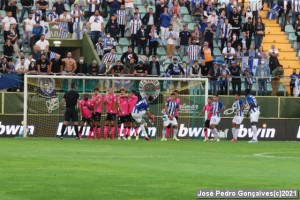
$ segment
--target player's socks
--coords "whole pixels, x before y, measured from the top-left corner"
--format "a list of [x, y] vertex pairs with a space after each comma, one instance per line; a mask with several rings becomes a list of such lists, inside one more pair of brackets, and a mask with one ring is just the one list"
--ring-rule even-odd
[[257, 129], [256, 125], [252, 125], [253, 136], [252, 140], [257, 141]]
[[233, 138], [237, 140], [239, 132], [240, 129], [238, 128], [236, 128], [235, 133], [235, 138]]
[[104, 139], [107, 139], [108, 127], [109, 126], [105, 126], [104, 129]]
[[97, 139], [100, 139], [101, 137], [101, 127], [99, 125], [97, 128], [98, 132]]
[[120, 137], [121, 133], [120, 135], [121, 129], [121, 127], [119, 125], [117, 129], [118, 138], [120, 138]]
[[213, 133], [215, 136], [215, 138], [219, 138], [219, 134], [216, 128], [212, 129]]
[[173, 129], [173, 139], [177, 141], [179, 141], [179, 139], [177, 137], [178, 129]]
[[232, 134], [234, 139], [236, 139], [236, 128], [234, 127], [232, 127]]
[[135, 130], [136, 140], [140, 139], [139, 138], [138, 128], [136, 127], [133, 129]]
[[111, 134], [110, 139], [114, 139], [114, 133], [115, 129], [114, 131], [115, 127], [113, 126], [111, 126], [111, 130], [110, 128]]
[[61, 138], [62, 138], [66, 129], [66, 125], [63, 124], [61, 131]]
[[90, 128], [89, 135], [88, 134], [88, 139], [91, 139], [93, 134], [93, 128]]
[[75, 132], [76, 134], [76, 138], [80, 139], [79, 134], [78, 125], [74, 125]]
[[204, 130], [204, 135], [205, 139], [208, 139], [208, 131], [206, 127]]
[[146, 139], [149, 138], [149, 137], [146, 131], [144, 124], [141, 124], [140, 126], [141, 130], [144, 135]]
[[166, 137], [166, 130], [164, 128], [162, 132], [162, 137], [161, 141], [164, 141]]
[[170, 128], [168, 126], [166, 129], [166, 138], [169, 138], [170, 132]]

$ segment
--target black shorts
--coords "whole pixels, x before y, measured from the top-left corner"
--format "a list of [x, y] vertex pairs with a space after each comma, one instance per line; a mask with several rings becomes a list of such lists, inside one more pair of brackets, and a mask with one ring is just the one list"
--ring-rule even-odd
[[127, 123], [129, 119], [129, 118], [128, 114], [127, 116], [118, 116], [118, 124]]
[[176, 116], [175, 117], [178, 123], [179, 118], [180, 117]]
[[115, 121], [116, 119], [116, 114], [112, 114], [108, 113], [106, 117], [106, 121]]
[[131, 112], [128, 116], [128, 122], [135, 122], [134, 117], [133, 119]]
[[204, 127], [209, 128], [210, 126], [210, 120], [207, 119], [204, 124]]
[[72, 120], [72, 122], [78, 122], [78, 110], [74, 108], [75, 109], [66, 108], [66, 110], [64, 116], [64, 120], [70, 122], [68, 121]]
[[92, 119], [95, 121], [100, 122], [101, 118], [101, 113], [97, 112], [92, 114]]
[[90, 118], [82, 117], [81, 121], [83, 122], [87, 122], [89, 125], [92, 121], [92, 118]]

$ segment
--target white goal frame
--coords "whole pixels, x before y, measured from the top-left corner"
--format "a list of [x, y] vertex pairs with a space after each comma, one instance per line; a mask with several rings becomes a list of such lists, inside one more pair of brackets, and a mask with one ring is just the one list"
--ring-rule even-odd
[[[58, 75], [33, 75], [25, 74], [24, 77], [24, 92], [23, 117], [23, 127], [24, 132], [23, 137], [27, 137], [27, 131], [28, 124], [27, 126], [28, 118], [27, 114], [28, 106], [28, 78], [33, 78], [37, 79], [41, 78], [45, 78], [66, 79], [78, 79], [93, 80], [97, 79], [102, 80], [129, 80], [138, 81], [143, 79], [143, 77], [120, 76], [90, 76]], [[200, 78], [194, 77], [196, 78], [176, 77], [166, 77], [148, 76], [144, 78], [146, 79], [144, 80], [149, 80], [149, 79], [153, 80], [162, 81], [200, 81], [205, 82], [205, 97], [208, 97], [208, 91], [209, 83], [208, 78]], [[207, 98], [205, 98], [205, 106], [207, 103]], [[206, 115], [205, 113], [205, 119], [206, 117], [207, 113]]]

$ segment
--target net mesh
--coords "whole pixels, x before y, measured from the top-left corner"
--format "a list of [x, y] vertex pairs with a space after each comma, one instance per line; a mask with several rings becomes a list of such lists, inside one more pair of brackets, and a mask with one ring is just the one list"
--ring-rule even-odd
[[[133, 90], [137, 92], [139, 100], [144, 94], [151, 94], [155, 99], [150, 106], [151, 112], [156, 116], [154, 125], [149, 124], [149, 127], [155, 128], [155, 137], [161, 137], [162, 127], [163, 129], [162, 111], [171, 93], [175, 90], [179, 90], [180, 106], [178, 124], [179, 128], [193, 128], [202, 127], [204, 123], [204, 117], [198, 115], [204, 105], [206, 97], [207, 83], [205, 79], [196, 79], [185, 81], [185, 79], [174, 81], [171, 79], [159, 80], [149, 77], [144, 77], [140, 80], [121, 79], [117, 77], [109, 81], [106, 77], [96, 77], [93, 79], [88, 79], [78, 76], [71, 79], [52, 76], [40, 78], [39, 76], [31, 76], [27, 78], [27, 91], [24, 92], [27, 97], [27, 125], [33, 125], [35, 129], [33, 134], [26, 136], [35, 137], [55, 137], [60, 136], [60, 132], [64, 118], [61, 107], [61, 101], [65, 92], [69, 91], [72, 83], [76, 83], [76, 89], [82, 99], [84, 93], [89, 93], [91, 98], [93, 91], [96, 87], [100, 89], [100, 94], [104, 96], [108, 88], [113, 88], [115, 94], [119, 96], [121, 87], [128, 91]], [[104, 104], [100, 124], [103, 126], [106, 117], [105, 106]], [[72, 126], [67, 128], [66, 135], [72, 137], [75, 133]], [[201, 137], [200, 134], [194, 137]]]

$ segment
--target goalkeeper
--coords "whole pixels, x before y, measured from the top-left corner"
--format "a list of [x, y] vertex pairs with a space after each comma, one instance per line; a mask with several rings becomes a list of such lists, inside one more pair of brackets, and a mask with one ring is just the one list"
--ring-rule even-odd
[[147, 115], [150, 123], [154, 123], [153, 122], [155, 116], [152, 113], [152, 116], [149, 110], [149, 103], [150, 103], [154, 100], [153, 96], [147, 96], [149, 97], [145, 97], [138, 102], [135, 106], [132, 112], [132, 116], [135, 121], [140, 124], [140, 128], [142, 132], [145, 136], [145, 139], [149, 141], [151, 140], [150, 136], [148, 135], [146, 131], [145, 126], [143, 119], [144, 116]]

